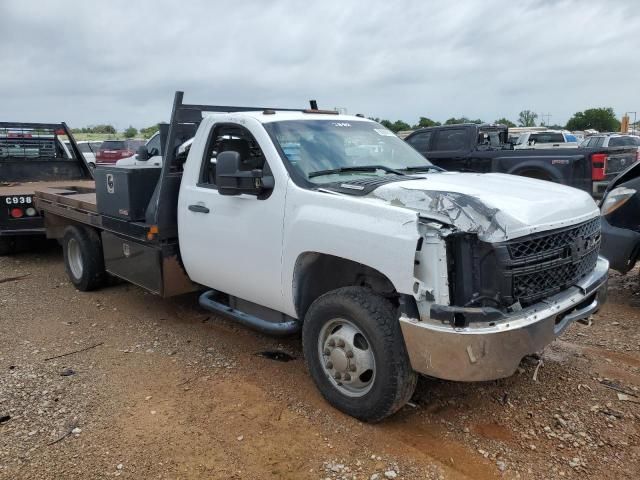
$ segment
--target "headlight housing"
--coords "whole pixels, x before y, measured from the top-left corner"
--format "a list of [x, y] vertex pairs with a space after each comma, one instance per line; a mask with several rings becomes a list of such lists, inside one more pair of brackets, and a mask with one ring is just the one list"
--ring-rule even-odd
[[603, 202], [601, 206], [601, 212], [602, 216], [610, 214], [619, 208], [623, 205], [635, 194], [636, 194], [636, 190], [634, 189], [623, 187], [617, 187], [609, 192]]

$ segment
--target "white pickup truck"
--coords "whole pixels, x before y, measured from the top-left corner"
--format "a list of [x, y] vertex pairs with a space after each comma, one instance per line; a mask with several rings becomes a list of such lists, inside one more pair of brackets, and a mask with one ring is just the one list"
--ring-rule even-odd
[[99, 288], [108, 272], [166, 297], [203, 288], [200, 305], [268, 334], [293, 334], [301, 330], [304, 355], [311, 376], [324, 397], [337, 408], [364, 421], [378, 421], [401, 408], [412, 396], [418, 374], [459, 381], [491, 380], [512, 375], [525, 355], [540, 351], [575, 320], [584, 319], [601, 307], [606, 289], [608, 262], [599, 256], [600, 222], [598, 207], [586, 192], [556, 184], [510, 175], [445, 172], [429, 163], [415, 150], [379, 124], [361, 117], [311, 109], [303, 110], [186, 105], [177, 92], [165, 145], [177, 145], [196, 134], [188, 154], [164, 148], [162, 169], [131, 166], [96, 169], [97, 197], [48, 189], [36, 193], [37, 207], [44, 212], [49, 236], [62, 239], [67, 273], [79, 290]]

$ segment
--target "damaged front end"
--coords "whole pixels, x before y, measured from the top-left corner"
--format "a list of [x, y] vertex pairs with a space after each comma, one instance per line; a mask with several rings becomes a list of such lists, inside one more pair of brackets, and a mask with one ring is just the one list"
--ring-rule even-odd
[[[414, 294], [420, 318], [401, 317], [401, 326], [413, 368], [420, 373], [440, 378], [463, 381], [495, 379], [512, 375], [523, 356], [541, 350], [566, 328], [572, 321], [584, 318], [597, 311], [605, 297], [608, 262], [598, 255], [600, 240], [600, 219], [592, 219], [580, 224], [496, 242], [482, 241], [478, 230], [466, 231], [455, 226], [427, 220], [419, 222], [421, 236], [416, 253]], [[489, 215], [485, 224], [495, 231]]]

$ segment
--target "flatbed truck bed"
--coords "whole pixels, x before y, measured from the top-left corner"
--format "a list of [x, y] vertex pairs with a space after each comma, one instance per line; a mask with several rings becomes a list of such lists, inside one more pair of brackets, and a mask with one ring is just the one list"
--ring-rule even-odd
[[[197, 290], [198, 286], [190, 281], [179, 260], [178, 240], [159, 240], [155, 234], [157, 231], [155, 227], [144, 222], [133, 222], [101, 214], [98, 209], [95, 186], [87, 186], [84, 181], [69, 185], [69, 181], [65, 186], [40, 188], [34, 192], [34, 203], [37, 209], [44, 213], [46, 231], [49, 238], [63, 239], [69, 227], [92, 227], [86, 231], [99, 232], [101, 248], [104, 252], [104, 269], [110, 274], [128, 281], [163, 297], [169, 297]], [[135, 261], [130, 260], [137, 257]]]

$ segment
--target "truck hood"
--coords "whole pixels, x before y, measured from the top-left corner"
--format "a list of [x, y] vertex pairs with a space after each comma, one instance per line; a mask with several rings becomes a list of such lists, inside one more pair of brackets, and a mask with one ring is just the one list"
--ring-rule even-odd
[[550, 182], [511, 175], [493, 173], [489, 174], [446, 172], [426, 175], [419, 179], [389, 183], [374, 190], [368, 196], [385, 201], [393, 205], [416, 211], [420, 217], [434, 220], [451, 225], [462, 231], [476, 233], [481, 240], [489, 242], [499, 242], [541, 231], [549, 230], [580, 223], [600, 215], [598, 207], [591, 197], [584, 191]]

